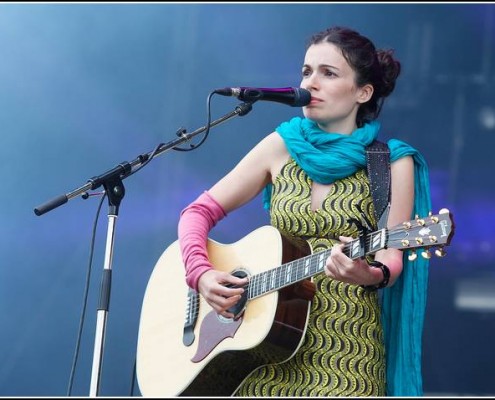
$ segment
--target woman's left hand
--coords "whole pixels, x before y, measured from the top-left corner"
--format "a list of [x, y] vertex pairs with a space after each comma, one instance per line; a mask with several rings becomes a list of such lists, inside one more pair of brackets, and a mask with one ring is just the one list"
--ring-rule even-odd
[[324, 271], [328, 277], [344, 282], [357, 285], [374, 285], [382, 281], [383, 277], [380, 269], [370, 267], [366, 260], [361, 258], [353, 260], [346, 255], [343, 251], [345, 244], [355, 240], [351, 237], [340, 236], [339, 239], [342, 242], [336, 244], [332, 247], [330, 255], [327, 259]]

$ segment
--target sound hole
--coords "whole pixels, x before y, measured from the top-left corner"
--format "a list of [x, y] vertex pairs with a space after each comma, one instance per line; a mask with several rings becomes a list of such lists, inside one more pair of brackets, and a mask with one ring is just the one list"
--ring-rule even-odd
[[[235, 305], [228, 309], [230, 313], [234, 314], [234, 320], [237, 320], [243, 313], [246, 307], [247, 300], [248, 296], [248, 292], [246, 289], [243, 294], [242, 292], [241, 298]], [[232, 272], [232, 275], [237, 277], [240, 278], [244, 278], [248, 276], [248, 272], [242, 269], [239, 269]]]

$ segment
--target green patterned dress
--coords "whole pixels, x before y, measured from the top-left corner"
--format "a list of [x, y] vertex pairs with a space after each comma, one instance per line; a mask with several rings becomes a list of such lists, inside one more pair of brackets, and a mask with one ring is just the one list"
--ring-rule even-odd
[[[380, 312], [377, 292], [368, 292], [360, 287], [331, 279], [322, 273], [313, 278], [317, 291], [311, 305], [310, 315], [303, 343], [294, 356], [282, 363], [264, 366], [253, 371], [236, 392], [235, 396], [385, 396], [385, 360], [382, 327], [380, 321]], [[358, 230], [353, 218], [364, 226], [376, 227], [373, 204], [368, 180], [364, 169], [334, 183], [319, 210], [311, 211], [311, 179], [291, 158], [274, 181], [271, 203], [271, 224], [286, 234], [303, 238], [310, 243], [313, 253], [331, 247], [340, 235], [356, 237]]]

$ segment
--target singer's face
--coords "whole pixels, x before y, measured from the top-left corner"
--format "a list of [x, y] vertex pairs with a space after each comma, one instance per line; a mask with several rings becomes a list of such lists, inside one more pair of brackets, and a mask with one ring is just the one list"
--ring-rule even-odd
[[350, 134], [356, 127], [356, 117], [359, 104], [365, 100], [362, 88], [358, 88], [355, 82], [355, 72], [348, 63], [339, 48], [333, 44], [326, 42], [310, 46], [306, 53], [302, 73], [302, 80], [300, 86], [310, 91], [312, 96], [310, 104], [303, 108], [303, 112], [306, 117], [317, 122], [323, 130]]

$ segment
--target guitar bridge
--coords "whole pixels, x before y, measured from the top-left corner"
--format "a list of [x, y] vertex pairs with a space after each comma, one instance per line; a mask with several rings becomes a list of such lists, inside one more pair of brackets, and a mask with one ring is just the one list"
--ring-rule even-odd
[[183, 333], [183, 344], [186, 346], [190, 346], [194, 342], [195, 338], [194, 329], [198, 318], [199, 306], [200, 299], [199, 294], [195, 291], [193, 289], [189, 288], [187, 296], [187, 300], [186, 315]]

